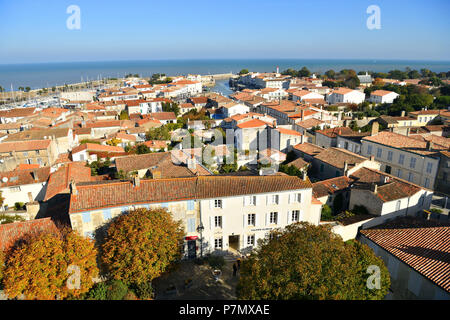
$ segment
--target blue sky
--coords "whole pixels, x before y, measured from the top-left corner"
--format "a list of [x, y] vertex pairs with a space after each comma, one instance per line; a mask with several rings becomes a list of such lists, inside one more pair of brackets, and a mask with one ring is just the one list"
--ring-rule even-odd
[[[46, 62], [116, 60], [234, 58], [274, 58], [365, 59], [450, 60], [450, 20], [447, 15], [450, 10], [450, 0], [369, 0], [314, 0], [229, 0], [225, 1], [211, 0], [140, 0], [115, 1], [111, 0], [32, 0], [0, 0], [0, 64]], [[81, 8], [81, 30], [70, 30], [66, 28], [67, 7], [73, 4]], [[366, 8], [373, 3], [381, 8], [381, 30], [368, 30], [366, 26], [368, 16]]]

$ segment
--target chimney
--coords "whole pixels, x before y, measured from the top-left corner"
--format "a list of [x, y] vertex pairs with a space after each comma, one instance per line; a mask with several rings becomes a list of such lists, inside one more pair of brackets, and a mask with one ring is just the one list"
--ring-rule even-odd
[[375, 156], [373, 155], [370, 156], [370, 161], [373, 161], [371, 162], [375, 161]]
[[379, 123], [376, 121], [374, 121], [372, 125], [371, 132], [371, 136], [373, 136], [377, 134], [379, 130]]
[[196, 160], [193, 154], [192, 154], [190, 158], [187, 161], [187, 165], [188, 169], [196, 169]]
[[71, 194], [76, 195], [74, 196], [78, 195], [78, 192], [75, 181], [73, 178], [70, 182], [70, 190]]
[[348, 165], [347, 161], [344, 161], [344, 168], [343, 170], [344, 176], [347, 176], [348, 170]]
[[376, 194], [377, 194], [377, 190], [378, 186], [379, 185], [375, 184], [373, 186], [373, 193]]
[[139, 174], [136, 173], [133, 177], [133, 183], [134, 187], [139, 187], [140, 185], [140, 179]]
[[[406, 128], [406, 136], [409, 136], [410, 132], [410, 128], [408, 128], [410, 127]], [[392, 129], [393, 129], [393, 128], [392, 127]]]
[[307, 174], [305, 170], [303, 170], [302, 173], [302, 177], [303, 181], [306, 181], [307, 179]]
[[304, 111], [302, 108], [301, 113], [301, 121], [305, 120], [304, 119]]
[[401, 117], [405, 117], [405, 111], [404, 109], [401, 113]]
[[431, 151], [433, 147], [433, 145], [432, 141], [427, 141], [426, 145], [426, 149], [429, 151]]

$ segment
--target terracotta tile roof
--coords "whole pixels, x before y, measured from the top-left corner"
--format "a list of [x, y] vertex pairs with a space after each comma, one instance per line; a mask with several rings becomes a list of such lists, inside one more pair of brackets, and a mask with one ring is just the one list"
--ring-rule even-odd
[[55, 137], [55, 138], [68, 137], [70, 129], [68, 128], [61, 128], [37, 129], [32, 129], [10, 134], [3, 142], [16, 141], [38, 140], [42, 140], [49, 139]]
[[38, 164], [20, 164], [14, 169], [17, 170], [23, 170], [39, 168], [41, 166]]
[[158, 148], [156, 149], [166, 148], [168, 144], [168, 141], [152, 140], [148, 141], [146, 141], [141, 144], [143, 144], [150, 148]]
[[237, 127], [242, 129], [253, 128], [257, 128], [266, 127], [267, 125], [267, 123], [261, 120], [257, 119], [254, 119], [244, 122], [238, 124]]
[[337, 89], [336, 89], [332, 91], [332, 93], [344, 95], [349, 93], [353, 91], [355, 91], [355, 90], [347, 88], [342, 87]]
[[303, 169], [304, 167], [309, 165], [310, 164], [303, 159], [302, 158], [298, 158], [298, 159], [292, 161], [288, 163], [287, 162], [287, 166], [293, 166], [297, 168], [298, 169]]
[[155, 203], [186, 200], [193, 199], [203, 199], [236, 196], [293, 190], [312, 188], [311, 182], [296, 177], [286, 176], [200, 176], [198, 177], [167, 179], [158, 179], [140, 180], [140, 187], [134, 187], [132, 183], [128, 181], [103, 183], [97, 183], [79, 184], [77, 187], [78, 195], [71, 195], [70, 208], [69, 213], [91, 210], [108, 207], [124, 206], [133, 204], [146, 203]]
[[305, 142], [306, 143], [300, 144], [298, 144], [294, 146], [295, 149], [300, 151], [311, 156], [315, 156], [319, 154], [323, 151], [325, 150], [325, 149], [313, 144]]
[[355, 179], [354, 185], [356, 188], [369, 189], [374, 184], [378, 184], [376, 196], [384, 202], [388, 202], [409, 197], [415, 194], [424, 188], [412, 183], [388, 174], [381, 172], [382, 171], [366, 168], [362, 168], [351, 174], [350, 178]]
[[349, 135], [353, 133], [353, 131], [351, 128], [347, 127], [336, 127], [334, 128], [330, 128], [316, 131], [316, 133], [318, 133], [322, 134], [331, 138], [334, 138], [338, 136], [336, 135]]
[[208, 102], [208, 98], [206, 97], [193, 97], [189, 99], [195, 104], [206, 104]]
[[46, 193], [43, 201], [47, 201], [56, 195], [60, 193], [69, 193], [69, 184], [72, 179], [77, 182], [91, 181], [91, 169], [86, 166], [84, 162], [72, 162], [60, 168], [56, 171], [51, 174], [49, 178]]
[[414, 228], [386, 229], [382, 226], [378, 226], [372, 229], [360, 230], [361, 234], [409, 266], [428, 279], [448, 292], [450, 292], [450, 241], [450, 226]]
[[174, 113], [172, 112], [158, 112], [154, 113], [149, 113], [149, 116], [157, 120], [176, 120], [176, 117]]
[[89, 143], [84, 143], [80, 145], [74, 148], [73, 147], [72, 154], [73, 154], [84, 150], [98, 152], [106, 152], [117, 153], [121, 153], [125, 152], [123, 148], [118, 146], [100, 145], [101, 144]]
[[0, 143], [0, 153], [10, 152], [15, 151], [24, 151], [41, 150], [46, 149], [50, 146], [51, 140], [31, 140], [29, 141], [22, 141], [8, 142]]
[[36, 108], [15, 108], [13, 109], [0, 111], [0, 117], [11, 118], [22, 117], [26, 117], [30, 116], [34, 114], [36, 110]]
[[51, 232], [58, 233], [58, 229], [53, 221], [49, 218], [42, 218], [28, 221], [11, 223], [5, 224], [0, 225], [0, 250], [5, 252], [13, 248], [16, 243], [21, 240], [30, 235], [37, 234], [44, 232]]
[[300, 132], [293, 130], [280, 127], [278, 127], [274, 130], [276, 130], [282, 134], [291, 135], [302, 136], [302, 134]]
[[[23, 169], [5, 172], [0, 172], [0, 188], [15, 186], [46, 182], [49, 177], [50, 173], [50, 167], [43, 167], [41, 168]], [[5, 183], [3, 180], [5, 177], [7, 180]]]
[[362, 140], [365, 140], [400, 149], [403, 149], [415, 153], [423, 155], [430, 155], [447, 148], [435, 144], [431, 151], [426, 149], [427, 142], [418, 140], [414, 138], [392, 132], [382, 131], [375, 135], [363, 138]]
[[338, 177], [313, 183], [313, 193], [314, 197], [319, 198], [333, 194], [338, 191], [340, 191], [349, 188], [354, 180], [346, 176]]
[[384, 96], [391, 93], [396, 93], [392, 91], [380, 90], [376, 90], [372, 92], [371, 95], [378, 96]]
[[306, 129], [310, 129], [324, 123], [323, 121], [313, 118], [312, 118], [305, 120], [301, 121], [301, 119], [296, 120], [295, 124], [296, 123], [299, 126]]
[[319, 154], [314, 157], [314, 158], [330, 165], [336, 168], [340, 169], [344, 169], [344, 162], [347, 162], [349, 168], [351, 168], [358, 164], [370, 159], [340, 148], [331, 147], [324, 150]]

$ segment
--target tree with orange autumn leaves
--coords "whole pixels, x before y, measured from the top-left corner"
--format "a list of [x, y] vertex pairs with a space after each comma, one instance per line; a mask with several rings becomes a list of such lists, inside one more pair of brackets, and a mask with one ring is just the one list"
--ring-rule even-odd
[[[97, 257], [97, 251], [92, 240], [83, 237], [69, 229], [64, 229], [57, 233], [51, 232], [31, 235], [6, 255], [3, 284], [5, 292], [9, 298], [15, 298], [23, 295], [26, 299], [51, 300], [69, 298], [76, 298], [87, 292], [94, 284], [93, 279], [98, 276]], [[79, 273], [79, 283], [75, 280]], [[74, 269], [80, 270], [78, 274]]]
[[[390, 279], [389, 272], [384, 263], [369, 247], [356, 241], [344, 242], [341, 237], [335, 234], [325, 226], [316, 226], [303, 222], [290, 225], [283, 229], [271, 231], [271, 237], [267, 237], [260, 242], [258, 248], [252, 252], [250, 256], [242, 261], [237, 292], [239, 299], [263, 300], [299, 300], [303, 299], [322, 300], [372, 300], [383, 299], [388, 292], [390, 285]], [[377, 266], [380, 271], [380, 287], [371, 289], [367, 284], [371, 275], [367, 270], [369, 266]]]
[[169, 267], [171, 263], [180, 258], [181, 249], [184, 233], [180, 223], [173, 220], [171, 214], [165, 209], [137, 209], [117, 217], [108, 228], [104, 243], [103, 242], [101, 257], [109, 277], [122, 281], [128, 284], [139, 284], [151, 282], [155, 278], [161, 275]]

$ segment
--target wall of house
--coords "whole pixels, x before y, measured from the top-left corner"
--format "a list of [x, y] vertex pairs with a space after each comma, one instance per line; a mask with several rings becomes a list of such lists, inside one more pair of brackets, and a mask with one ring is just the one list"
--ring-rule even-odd
[[[244, 206], [244, 196], [229, 197], [221, 198], [223, 204], [223, 208], [214, 208], [214, 199], [200, 200], [202, 222], [205, 227], [204, 235], [207, 242], [206, 247], [208, 251], [214, 251], [214, 239], [218, 238], [222, 238], [223, 246], [223, 250], [229, 249], [229, 236], [235, 235], [239, 235], [239, 247], [241, 251], [249, 250], [251, 246], [247, 245], [247, 240], [249, 235], [255, 235], [255, 245], [258, 239], [262, 239], [272, 230], [276, 228], [281, 228], [291, 223], [289, 216], [292, 210], [300, 210], [299, 221], [306, 221], [317, 225], [320, 220], [320, 210], [311, 210], [312, 189], [304, 189], [281, 192], [262, 194], [257, 194], [256, 205], [252, 205]], [[278, 212], [278, 224], [270, 224], [269, 219], [270, 212]], [[301, 203], [290, 201], [289, 194], [301, 193]], [[256, 219], [256, 224], [252, 226], [247, 225], [248, 214], [255, 213]], [[275, 194], [279, 194], [279, 204], [272, 204], [268, 203], [268, 198]], [[222, 216], [222, 228], [216, 228], [214, 224], [214, 216]]]
[[29, 202], [29, 194], [31, 191], [31, 195], [34, 201], [43, 201], [46, 191], [47, 185], [46, 181], [41, 183], [38, 183], [23, 185], [12, 187], [5, 187], [0, 189], [2, 196], [4, 199], [3, 206], [7, 205], [10, 208], [12, 208], [16, 202], [21, 202], [25, 203]]

